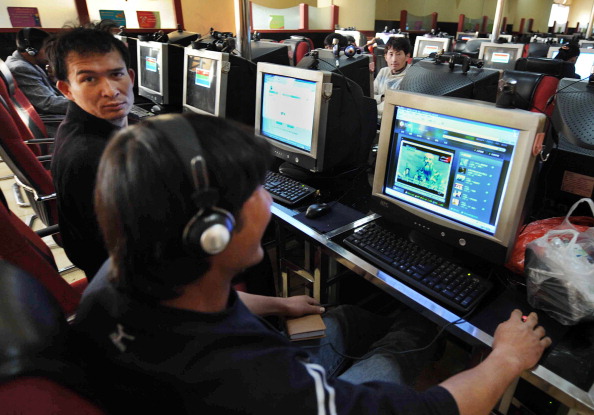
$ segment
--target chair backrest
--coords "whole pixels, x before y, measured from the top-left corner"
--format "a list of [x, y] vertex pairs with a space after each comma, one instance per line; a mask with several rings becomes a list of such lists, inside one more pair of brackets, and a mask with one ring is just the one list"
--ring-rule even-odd
[[[35, 138], [30, 128], [25, 123], [20, 115], [11, 99], [8, 84], [4, 80], [4, 76], [0, 70], [0, 96], [3, 99], [1, 103], [10, 114], [19, 131], [20, 136], [24, 140]], [[41, 155], [41, 149], [37, 144], [29, 146], [35, 155]]]
[[46, 170], [34, 153], [23, 140], [13, 118], [4, 104], [3, 99], [0, 95], [0, 141], [0, 155], [15, 175], [19, 182], [27, 188], [26, 194], [31, 203], [34, 210], [45, 225], [56, 224], [58, 219], [55, 197], [49, 197], [56, 194], [50, 172]]
[[29, 100], [20, 89], [10, 70], [4, 61], [0, 58], [0, 79], [5, 83], [11, 100], [20, 118], [33, 137], [38, 138], [46, 138], [48, 135], [45, 125], [37, 112]]
[[287, 45], [289, 56], [290, 65], [295, 66], [311, 49], [310, 42], [306, 38], [296, 37], [291, 37], [293, 38], [283, 40], [282, 39], [280, 43]]
[[89, 398], [91, 391], [87, 384], [84, 373], [70, 356], [68, 337], [69, 333], [69, 326], [57, 302], [41, 283], [21, 269], [5, 261], [0, 261], [0, 333], [0, 400], [2, 404], [2, 413], [35, 414], [39, 413], [88, 414], [98, 415], [105, 413]]
[[0, 259], [10, 262], [33, 276], [44, 285], [47, 290], [57, 299], [65, 314], [70, 315], [74, 313], [81, 297], [80, 292], [65, 281], [58, 271], [51, 251], [41, 238], [19, 218], [10, 211], [2, 193], [0, 192]]
[[525, 58], [521, 58], [516, 61], [515, 70], [531, 72], [541, 73], [557, 77], [558, 78], [573, 77], [574, 71], [574, 64], [564, 61], [555, 59], [534, 57], [529, 57]]
[[478, 38], [474, 39], [469, 39], [466, 43], [465, 49], [460, 52], [467, 55], [471, 57], [472, 58], [478, 58], [481, 43], [490, 41], [490, 39], [484, 38]]
[[515, 94], [513, 101], [514, 107], [535, 112], [541, 112], [551, 116], [554, 108], [554, 102], [550, 99], [556, 92], [559, 81], [556, 77], [539, 73], [511, 70], [503, 71], [502, 80], [508, 80], [512, 79], [516, 81]]
[[532, 42], [527, 45], [527, 56], [525, 57], [537, 57], [546, 58], [550, 46], [548, 43]]

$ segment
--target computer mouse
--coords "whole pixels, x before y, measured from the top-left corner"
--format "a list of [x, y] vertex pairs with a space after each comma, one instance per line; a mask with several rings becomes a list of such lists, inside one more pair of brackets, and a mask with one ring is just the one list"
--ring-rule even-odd
[[307, 217], [305, 218], [313, 219], [318, 218], [327, 214], [331, 209], [331, 205], [330, 205], [326, 203], [318, 203], [310, 205], [307, 209], [305, 216]]

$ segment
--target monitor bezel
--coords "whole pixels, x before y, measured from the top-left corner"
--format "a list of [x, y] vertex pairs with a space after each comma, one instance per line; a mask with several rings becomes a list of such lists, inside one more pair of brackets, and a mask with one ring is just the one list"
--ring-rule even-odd
[[[160, 97], [160, 104], [169, 104], [169, 87], [164, 80], [169, 78], [169, 70], [168, 65], [164, 65], [163, 62], [168, 62], [168, 49], [166, 44], [159, 42], [138, 40], [137, 45], [137, 70], [139, 95], [144, 96], [147, 98], [152, 99], [156, 97]], [[143, 85], [142, 72], [140, 66], [144, 64], [144, 61], [141, 56], [141, 48], [143, 46], [161, 50], [160, 51], [157, 62], [159, 69], [159, 81], [161, 88], [161, 92], [156, 91]], [[147, 95], [143, 95], [144, 91]]]
[[[514, 245], [517, 233], [529, 205], [527, 197], [530, 185], [534, 178], [538, 152], [535, 151], [535, 144], [544, 138], [545, 115], [524, 110], [496, 108], [494, 104], [479, 101], [414, 93], [402, 91], [388, 91], [385, 96], [384, 113], [380, 130], [376, 166], [372, 190], [372, 209], [383, 216], [386, 212], [390, 213], [386, 220], [399, 221], [401, 225], [408, 226], [457, 249], [469, 252], [491, 262], [502, 264], [506, 261]], [[418, 109], [454, 117], [492, 124], [520, 130], [520, 136], [514, 151], [512, 165], [508, 175], [506, 186], [510, 186], [502, 203], [499, 222], [493, 234], [488, 233], [441, 216], [432, 214], [424, 209], [407, 204], [397, 199], [386, 196], [384, 192], [387, 165], [392, 137], [394, 112], [397, 106]]]
[[[278, 158], [306, 169], [313, 172], [323, 171], [324, 151], [325, 147], [326, 129], [328, 107], [329, 95], [332, 90], [331, 76], [330, 72], [259, 62], [257, 66], [256, 95], [255, 131], [257, 135], [267, 140], [273, 147], [272, 152]], [[307, 151], [290, 146], [263, 134], [261, 130], [262, 124], [262, 98], [264, 74], [271, 74], [316, 82], [316, 101], [314, 111], [311, 151]]]
[[451, 38], [437, 37], [432, 37], [418, 36], [415, 41], [412, 58], [421, 58], [429, 56], [429, 54], [425, 55], [419, 53], [420, 44], [424, 41], [438, 42], [443, 44], [442, 50], [448, 53], [450, 46], [451, 42]]
[[466, 40], [474, 38], [478, 38], [479, 34], [478, 30], [474, 32], [457, 32], [456, 35], [456, 41]]
[[[515, 63], [517, 59], [521, 58], [524, 50], [525, 44], [506, 43], [488, 42], [482, 42], [480, 46], [478, 58], [480, 60], [484, 60], [485, 49], [489, 47], [504, 48], [517, 51], [516, 52], [515, 58], [513, 58], [505, 65], [509, 65], [510, 67], [505, 69], [514, 69]], [[486, 61], [484, 67], [488, 68], [492, 68], [491, 64], [487, 64]]]
[[[227, 79], [230, 68], [229, 58], [229, 54], [224, 52], [210, 51], [203, 49], [184, 48], [184, 61], [183, 66], [184, 70], [183, 83], [183, 91], [182, 104], [184, 109], [193, 112], [225, 118], [226, 113], [227, 87]], [[217, 61], [217, 74], [216, 91], [215, 112], [214, 114], [191, 105], [187, 103], [187, 76], [189, 56], [193, 56]]]

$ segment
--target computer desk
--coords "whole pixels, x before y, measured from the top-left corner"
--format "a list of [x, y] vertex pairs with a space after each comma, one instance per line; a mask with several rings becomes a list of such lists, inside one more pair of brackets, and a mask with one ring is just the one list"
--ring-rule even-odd
[[[271, 209], [276, 231], [277, 255], [280, 295], [287, 296], [289, 291], [289, 278], [295, 276], [306, 279], [312, 287], [312, 295], [322, 303], [333, 301], [333, 289], [340, 276], [340, 269], [345, 269], [366, 279], [380, 289], [441, 326], [457, 321], [460, 317], [412, 288], [395, 279], [372, 264], [343, 247], [340, 241], [356, 228], [379, 218], [377, 214], [369, 214], [355, 221], [325, 233], [321, 233], [299, 220], [299, 211], [274, 203]], [[582, 324], [576, 327], [561, 326], [541, 311], [538, 318], [555, 341], [536, 368], [523, 373], [521, 377], [567, 407], [563, 414], [594, 414], [594, 323]], [[501, 288], [494, 298], [486, 297], [467, 321], [449, 327], [448, 331], [472, 347], [490, 348], [493, 341], [492, 335], [498, 323], [508, 318], [512, 309], [519, 308], [525, 312], [530, 308], [523, 295], [512, 288]], [[297, 265], [294, 256], [288, 257], [284, 242], [290, 239], [289, 234], [303, 242], [301, 264]], [[508, 388], [497, 408], [500, 413], [506, 414], [516, 391], [517, 381]]]

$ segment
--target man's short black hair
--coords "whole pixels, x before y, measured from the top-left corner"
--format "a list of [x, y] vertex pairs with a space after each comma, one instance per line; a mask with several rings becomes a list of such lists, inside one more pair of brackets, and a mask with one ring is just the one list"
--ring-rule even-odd
[[[36, 28], [23, 28], [17, 33], [16, 38], [16, 44], [18, 52], [25, 52], [28, 47], [36, 49], [38, 51], [43, 48], [45, 42], [51, 35], [47, 32], [43, 30]], [[28, 30], [28, 34], [26, 37], [25, 35]]]
[[236, 230], [242, 226], [239, 214], [244, 204], [263, 181], [272, 157], [267, 141], [254, 136], [252, 130], [228, 120], [199, 114], [175, 115], [190, 122], [197, 137], [166, 137], [149, 122], [141, 123], [119, 131], [110, 141], [101, 159], [95, 192], [95, 207], [98, 221], [112, 261], [112, 274], [118, 287], [131, 295], [146, 301], [155, 301], [178, 297], [182, 287], [198, 279], [210, 268], [209, 258], [200, 258], [187, 252], [181, 239], [185, 226], [198, 210], [196, 198], [201, 197], [196, 192], [187, 168], [180, 166], [180, 157], [171, 143], [171, 139], [199, 139], [207, 170], [210, 188], [218, 192], [217, 207], [226, 210], [236, 217]]
[[324, 40], [324, 46], [326, 47], [333, 46], [333, 41], [334, 39], [338, 39], [338, 44], [341, 49], [346, 48], [347, 45], [348, 47], [348, 41], [346, 37], [341, 34], [337, 33], [332, 33], [328, 35], [327, 35], [325, 39]]
[[404, 52], [405, 55], [408, 55], [412, 53], [412, 47], [408, 38], [404, 37], [397, 37], [392, 36], [388, 40], [384, 47], [384, 55], [391, 49]]
[[559, 51], [555, 58], [561, 60], [566, 61], [574, 57], [578, 57], [580, 54], [580, 50], [579, 43], [572, 41], [560, 47]]
[[121, 56], [127, 68], [129, 68], [129, 51], [125, 44], [106, 31], [90, 28], [81, 28], [80, 27], [65, 31], [56, 36], [47, 46], [46, 53], [55, 75], [58, 80], [67, 81], [68, 75], [68, 70], [66, 60], [69, 53], [73, 52], [83, 56], [88, 56], [96, 54], [107, 54], [113, 51], [117, 51]]

